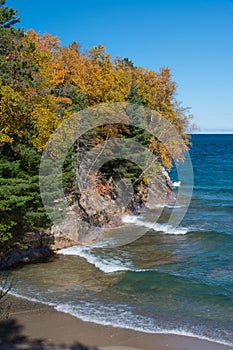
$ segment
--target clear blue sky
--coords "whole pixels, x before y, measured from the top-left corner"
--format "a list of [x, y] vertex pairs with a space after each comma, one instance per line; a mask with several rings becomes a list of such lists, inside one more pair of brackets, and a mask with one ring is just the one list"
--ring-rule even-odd
[[59, 37], [64, 46], [74, 41], [81, 42], [83, 48], [87, 49], [98, 44], [103, 44], [112, 56], [128, 57], [135, 65], [157, 70], [163, 66], [170, 66], [174, 79], [178, 85], [178, 93], [177, 98], [186, 106], [191, 107], [191, 111], [195, 116], [194, 120], [199, 126], [203, 132], [208, 131], [225, 130], [233, 132], [233, 0], [118, 0], [114, 1], [96, 0], [71, 0], [67, 1], [53, 0], [8, 0], [7, 5], [19, 10], [21, 25], [25, 30], [32, 28], [41, 34], [48, 32]]

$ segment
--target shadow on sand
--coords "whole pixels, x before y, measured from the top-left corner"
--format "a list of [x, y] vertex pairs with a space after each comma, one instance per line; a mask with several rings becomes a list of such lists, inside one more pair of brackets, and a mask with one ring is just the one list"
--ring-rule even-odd
[[[58, 345], [51, 344], [53, 343], [47, 345], [46, 339], [38, 339], [32, 340], [23, 334], [23, 326], [16, 321], [16, 320], [12, 318], [10, 319], [0, 321], [0, 350], [98, 350], [94, 348], [87, 347], [79, 343], [76, 343], [70, 346], [64, 344]], [[46, 341], [46, 346], [45, 344]]]

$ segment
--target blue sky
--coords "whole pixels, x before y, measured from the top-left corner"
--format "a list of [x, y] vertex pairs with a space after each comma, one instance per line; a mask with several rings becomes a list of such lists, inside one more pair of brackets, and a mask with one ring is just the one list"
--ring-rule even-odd
[[183, 106], [189, 106], [194, 116], [194, 120], [199, 126], [202, 132], [233, 132], [233, 0], [142, 0], [94, 1], [76, 0], [63, 1], [57, 0], [8, 0], [7, 5], [19, 10], [19, 14], [21, 18], [21, 26], [26, 30], [32, 28], [42, 34], [48, 32], [59, 37], [65, 46], [73, 41], [80, 42], [84, 50], [101, 43], [112, 56], [128, 57], [135, 65], [157, 70], [165, 65], [170, 67], [174, 79], [178, 86], [177, 98], [182, 102]]

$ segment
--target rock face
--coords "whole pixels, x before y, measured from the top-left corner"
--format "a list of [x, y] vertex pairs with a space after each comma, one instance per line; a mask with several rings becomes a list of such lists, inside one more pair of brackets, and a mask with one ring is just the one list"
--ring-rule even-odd
[[129, 208], [135, 215], [146, 209], [152, 209], [158, 204], [169, 202], [174, 202], [176, 198], [174, 193], [172, 189], [172, 182], [167, 172], [162, 168], [158, 173], [155, 179], [148, 185], [141, 183], [134, 186], [134, 192], [131, 203], [130, 202]]
[[79, 213], [73, 207], [67, 214], [62, 222], [56, 225], [53, 225], [51, 229], [51, 234], [53, 238], [54, 242], [51, 246], [51, 249], [56, 251], [56, 250], [70, 247], [76, 245], [83, 245], [92, 244], [100, 240], [103, 236], [103, 232], [100, 227], [89, 224], [91, 223], [86, 222], [81, 218]]
[[73, 205], [67, 213], [64, 219], [61, 223], [52, 226], [51, 231], [51, 235], [53, 238], [53, 243], [50, 248], [54, 251], [61, 249], [70, 247], [76, 245], [87, 245], [95, 243], [101, 240], [104, 236], [104, 230], [122, 225], [121, 214], [116, 212], [108, 213], [108, 214], [104, 211], [99, 212], [93, 211], [89, 218], [90, 222], [83, 218], [83, 214], [78, 206], [79, 205]]
[[82, 205], [80, 200], [70, 208], [62, 222], [52, 226], [51, 231], [54, 242], [51, 246], [52, 250], [56, 250], [69, 247], [75, 245], [86, 245], [95, 243], [103, 238], [105, 228], [110, 228], [122, 225], [121, 217], [127, 213], [138, 214], [147, 208], [152, 210], [156, 204], [168, 201], [170, 202], [175, 200], [174, 194], [172, 190], [172, 183], [168, 174], [165, 170], [161, 168], [158, 173], [153, 183], [146, 185], [142, 183], [134, 185], [133, 194], [129, 197], [125, 207], [121, 204], [119, 206], [112, 196], [106, 196], [104, 192], [96, 198], [86, 195], [82, 199]]

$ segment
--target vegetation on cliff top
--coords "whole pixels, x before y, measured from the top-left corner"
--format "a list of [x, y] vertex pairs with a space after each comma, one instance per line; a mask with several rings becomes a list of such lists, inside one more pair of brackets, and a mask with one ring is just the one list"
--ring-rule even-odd
[[[158, 72], [136, 66], [127, 58], [113, 58], [107, 53], [102, 45], [98, 45], [84, 52], [78, 43], [74, 42], [67, 46], [62, 46], [58, 38], [48, 34], [41, 35], [31, 30], [26, 32], [13, 26], [19, 22], [18, 11], [7, 7], [4, 0], [0, 0], [0, 150], [1, 154], [0, 167], [0, 244], [6, 248], [12, 241], [20, 242], [23, 233], [29, 231], [39, 231], [49, 226], [50, 222], [43, 208], [39, 193], [38, 172], [41, 154], [52, 132], [58, 127], [61, 122], [80, 110], [104, 102], [129, 102], [146, 106], [163, 115], [176, 128], [188, 147], [189, 140], [186, 132], [190, 117], [187, 109], [182, 108], [176, 97], [176, 84], [173, 80], [168, 67], [161, 68]], [[166, 148], [155, 138], [148, 135], [142, 130], [124, 125], [109, 125], [96, 131], [91, 141], [93, 145], [105, 140], [109, 132], [126, 137], [132, 137], [139, 142], [149, 145], [153, 152], [158, 155], [162, 165], [169, 169], [172, 164], [172, 157]], [[136, 177], [138, 169], [134, 164], [127, 163], [127, 171], [123, 164], [113, 162], [103, 169], [108, 176], [119, 173], [120, 169], [131, 179]], [[64, 167], [64, 184], [67, 192], [72, 191], [72, 151]], [[177, 149], [177, 159], [182, 158], [183, 149]]]

